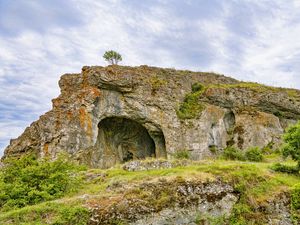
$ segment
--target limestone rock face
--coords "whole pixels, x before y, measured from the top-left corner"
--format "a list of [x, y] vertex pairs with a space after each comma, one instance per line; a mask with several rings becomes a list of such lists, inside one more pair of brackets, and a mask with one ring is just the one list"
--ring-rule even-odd
[[[280, 143], [280, 137], [285, 127], [300, 118], [300, 91], [290, 89], [276, 88], [250, 83], [243, 83], [228, 77], [211, 73], [205, 73], [156, 68], [146, 66], [134, 67], [111, 66], [105, 67], [89, 67], [85, 66], [80, 74], [66, 74], [62, 76], [59, 82], [61, 93], [59, 97], [53, 100], [53, 109], [40, 117], [38, 121], [32, 123], [20, 137], [11, 141], [5, 152], [5, 157], [21, 154], [32, 151], [37, 152], [41, 157], [46, 156], [54, 157], [60, 152], [65, 152], [94, 167], [109, 167], [117, 163], [121, 163], [131, 159], [139, 159], [147, 157], [166, 157], [171, 158], [176, 152], [185, 150], [190, 151], [192, 158], [196, 160], [221, 152], [226, 146], [231, 145], [244, 149], [250, 146], [258, 146], [275, 145]], [[196, 83], [201, 83], [205, 88], [197, 98], [197, 104], [202, 104], [204, 108], [191, 118], [181, 118], [177, 112], [184, 101], [189, 104], [187, 96], [192, 93], [191, 86]]]

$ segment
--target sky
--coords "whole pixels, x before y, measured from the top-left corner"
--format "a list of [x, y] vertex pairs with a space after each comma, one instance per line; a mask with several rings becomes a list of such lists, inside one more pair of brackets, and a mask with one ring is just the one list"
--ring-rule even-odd
[[133, 66], [146, 65], [200, 71], [217, 72], [240, 80], [258, 82], [269, 85], [300, 89], [300, 0], [159, 0], [0, 0], [0, 156], [11, 138], [17, 138], [27, 127], [41, 115], [51, 109], [51, 100], [59, 95], [58, 80], [63, 73], [79, 73], [83, 65], [107, 65], [102, 56], [104, 52], [111, 49], [121, 53], [123, 60], [121, 64]]

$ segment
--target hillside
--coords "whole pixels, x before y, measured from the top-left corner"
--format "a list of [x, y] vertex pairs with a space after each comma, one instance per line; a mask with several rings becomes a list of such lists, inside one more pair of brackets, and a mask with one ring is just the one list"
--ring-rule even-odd
[[[185, 160], [174, 161], [158, 160], [134, 161], [105, 170], [95, 169], [84, 170], [80, 173], [83, 179], [78, 190], [60, 199], [1, 213], [0, 218], [1, 224], [126, 224], [137, 224], [141, 225], [152, 224], [250, 224], [299, 224], [300, 211], [293, 209], [293, 202], [299, 201], [299, 196], [290, 197], [296, 185], [300, 183], [300, 177], [296, 175], [289, 175], [272, 171], [269, 167], [280, 158], [275, 155], [269, 155], [263, 163], [216, 160], [208, 160], [196, 162]], [[284, 163], [292, 165], [291, 160]]]
[[[101, 225], [118, 224], [147, 225], [220, 224], [243, 225], [249, 224], [298, 225], [300, 220], [300, 194], [299, 157], [283, 159], [281, 155], [282, 136], [287, 126], [296, 124], [300, 117], [300, 90], [271, 87], [255, 83], [243, 82], [219, 74], [157, 68], [145, 66], [136, 67], [114, 66], [105, 67], [83, 67], [81, 73], [63, 75], [59, 82], [61, 93], [53, 102], [53, 108], [30, 125], [18, 138], [11, 140], [10, 144], [5, 150], [0, 172], [0, 224], [80, 224]], [[300, 126], [299, 122], [291, 134], [295, 138]], [[297, 157], [298, 149], [292, 149]]]

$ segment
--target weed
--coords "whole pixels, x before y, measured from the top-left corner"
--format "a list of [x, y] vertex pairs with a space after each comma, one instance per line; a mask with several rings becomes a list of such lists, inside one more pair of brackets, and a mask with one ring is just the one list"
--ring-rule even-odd
[[173, 157], [176, 159], [190, 159], [190, 152], [187, 150], [180, 150], [182, 151], [177, 151], [177, 152], [173, 154]]
[[225, 148], [223, 153], [223, 157], [224, 159], [233, 160], [239, 160], [244, 161], [245, 159], [245, 157], [241, 150], [236, 148], [232, 146]]
[[258, 148], [260, 147], [252, 147], [248, 149], [247, 149], [245, 153], [245, 156], [246, 160], [256, 162], [261, 162], [263, 160], [263, 156], [262, 151]]

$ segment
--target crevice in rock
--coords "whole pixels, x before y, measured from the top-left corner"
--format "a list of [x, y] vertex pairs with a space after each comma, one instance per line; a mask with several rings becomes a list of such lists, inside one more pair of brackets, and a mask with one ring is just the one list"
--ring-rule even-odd
[[223, 118], [224, 124], [225, 124], [225, 128], [228, 134], [232, 134], [236, 121], [235, 120], [235, 116], [233, 112], [234, 111], [229, 111], [227, 112], [226, 112]]

